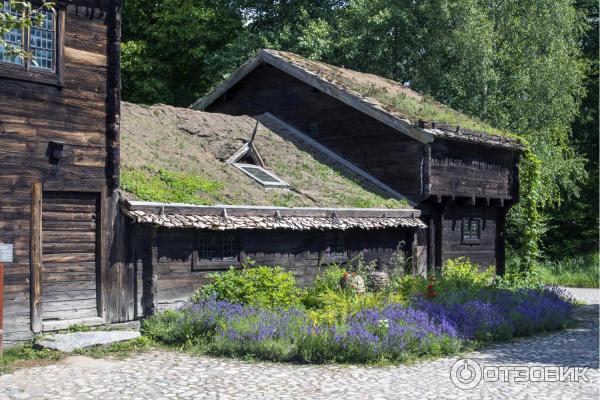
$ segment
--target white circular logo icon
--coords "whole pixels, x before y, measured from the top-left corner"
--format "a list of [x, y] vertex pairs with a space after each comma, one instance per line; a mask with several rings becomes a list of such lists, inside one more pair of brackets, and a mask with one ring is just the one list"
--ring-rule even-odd
[[452, 383], [457, 387], [463, 390], [471, 390], [478, 386], [482, 378], [482, 370], [479, 364], [473, 360], [467, 359], [459, 359], [451, 366], [450, 376]]

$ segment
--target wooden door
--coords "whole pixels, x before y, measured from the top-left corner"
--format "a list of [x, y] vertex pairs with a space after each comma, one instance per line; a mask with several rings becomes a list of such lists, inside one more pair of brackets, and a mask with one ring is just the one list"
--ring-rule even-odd
[[99, 317], [99, 296], [98, 223], [99, 197], [98, 193], [53, 192], [44, 192], [42, 202], [42, 316], [43, 331], [68, 328], [72, 324], [94, 325], [103, 322]]

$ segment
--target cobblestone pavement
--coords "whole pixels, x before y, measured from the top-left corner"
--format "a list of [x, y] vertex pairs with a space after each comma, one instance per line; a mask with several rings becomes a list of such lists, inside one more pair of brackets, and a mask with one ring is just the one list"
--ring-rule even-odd
[[70, 357], [58, 364], [19, 370], [12, 374], [0, 377], [0, 399], [284, 399], [420, 399], [598, 399], [600, 381], [598, 353], [598, 291], [578, 290], [575, 296], [595, 302], [585, 307], [579, 315], [582, 320], [578, 328], [557, 333], [518, 340], [514, 342], [496, 345], [464, 356], [477, 362], [482, 366], [538, 366], [572, 366], [591, 367], [585, 374], [589, 382], [488, 382], [489, 377], [472, 390], [464, 391], [455, 387], [450, 379], [450, 370], [456, 359], [443, 359], [406, 366], [388, 367], [336, 366], [306, 366], [263, 363], [250, 363], [233, 360], [193, 356], [176, 352], [156, 351], [137, 354], [121, 361], [112, 359], [96, 360], [84, 357]]

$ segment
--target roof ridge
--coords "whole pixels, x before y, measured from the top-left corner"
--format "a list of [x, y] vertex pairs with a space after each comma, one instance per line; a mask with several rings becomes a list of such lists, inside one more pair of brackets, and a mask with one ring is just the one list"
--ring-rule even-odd
[[[373, 74], [357, 71], [305, 58], [294, 53], [272, 49], [261, 49], [257, 55], [246, 62], [211, 92], [191, 105], [195, 109], [204, 109], [217, 100], [220, 96], [263, 62], [268, 63], [288, 74], [320, 90], [414, 139], [424, 143], [432, 142], [434, 137], [475, 143], [490, 146], [521, 150], [525, 148], [520, 138], [506, 132], [500, 134], [501, 131], [475, 118], [453, 109], [396, 81]], [[340, 80], [351, 80], [344, 74], [368, 77], [382, 84], [387, 83], [389, 87], [379, 87], [374, 83], [366, 86], [374, 91], [380, 89], [385, 91], [384, 96], [390, 95], [388, 89], [395, 89], [398, 94], [391, 96], [399, 96], [440, 109], [456, 120], [463, 121], [464, 123], [449, 124], [448, 121], [440, 121], [450, 128], [437, 130], [426, 129], [418, 125], [422, 121], [426, 121], [430, 124], [436, 124], [434, 118], [408, 116], [406, 112], [387, 103], [368, 91], [362, 91]], [[483, 127], [479, 129], [472, 129], [469, 125], [478, 126], [488, 126], [494, 133], [485, 131]], [[336, 74], [336, 70], [339, 75], [329, 76], [319, 68], [331, 70], [331, 74]], [[451, 134], [458, 127], [464, 130], [462, 134]]]

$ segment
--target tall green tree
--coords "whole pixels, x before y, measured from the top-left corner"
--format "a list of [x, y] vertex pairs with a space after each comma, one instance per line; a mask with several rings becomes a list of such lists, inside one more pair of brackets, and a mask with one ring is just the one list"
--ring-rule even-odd
[[586, 159], [587, 180], [582, 186], [580, 196], [571, 196], [554, 212], [549, 214], [549, 228], [543, 243], [548, 256], [555, 258], [598, 251], [599, 203], [599, 168], [598, 164], [599, 140], [599, 120], [598, 115], [599, 95], [599, 45], [598, 41], [599, 23], [599, 6], [597, 0], [581, 0], [576, 3], [577, 8], [584, 12], [589, 23], [589, 27], [582, 41], [582, 47], [585, 61], [587, 65], [587, 75], [585, 80], [586, 94], [581, 104], [579, 114], [572, 125], [573, 143], [578, 152], [584, 155]]
[[123, 99], [140, 103], [151, 103], [162, 102], [182, 106], [188, 105], [204, 93], [209, 87], [203, 76], [203, 65], [207, 56], [231, 43], [243, 28], [241, 15], [231, 5], [228, 0], [164, 0], [160, 2], [145, 0], [125, 0], [123, 15]]
[[[348, 50], [339, 58], [342, 63], [408, 83], [414, 88], [496, 127], [519, 134], [529, 142], [534, 154], [540, 160], [538, 192], [535, 197], [544, 218], [566, 199], [577, 195], [586, 177], [583, 157], [575, 151], [572, 145], [571, 125], [578, 114], [586, 68], [582, 58], [580, 42], [586, 27], [585, 15], [569, 0], [541, 0], [533, 2], [510, 0], [431, 0], [425, 1], [353, 0], [345, 11], [339, 31], [344, 35], [339, 42]], [[524, 245], [521, 240], [532, 227], [521, 205], [513, 209], [510, 220], [513, 243], [517, 248]]]

